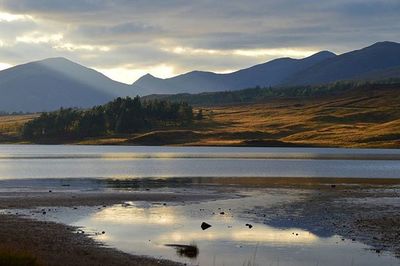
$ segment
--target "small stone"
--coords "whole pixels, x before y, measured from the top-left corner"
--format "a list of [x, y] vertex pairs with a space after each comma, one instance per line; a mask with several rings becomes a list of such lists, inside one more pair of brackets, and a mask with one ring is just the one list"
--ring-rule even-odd
[[226, 214], [224, 212], [220, 212], [221, 216], [222, 215]]
[[202, 222], [201, 226], [202, 230], [205, 230], [213, 226], [211, 226], [211, 225], [205, 222]]

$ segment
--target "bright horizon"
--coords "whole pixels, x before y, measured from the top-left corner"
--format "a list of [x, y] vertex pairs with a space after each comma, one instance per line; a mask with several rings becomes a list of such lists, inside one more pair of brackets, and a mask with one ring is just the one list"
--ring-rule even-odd
[[[152, 67], [144, 69], [133, 69], [121, 67], [114, 68], [110, 69], [106, 69], [83, 65], [93, 69], [105, 75], [111, 79], [115, 81], [121, 82], [129, 85], [133, 83], [140, 78], [147, 74], [150, 74], [156, 77], [164, 79], [187, 73], [188, 72], [198, 70], [200, 69], [194, 69], [190, 70], [180, 73], [175, 73], [173, 67], [165, 64], [162, 64]], [[285, 49], [276, 49], [273, 51], [262, 50], [252, 51], [235, 51], [232, 53], [242, 53], [246, 56], [260, 57], [267, 53], [271, 54], [276, 54], [276, 57], [272, 57], [267, 59], [267, 61], [262, 61], [254, 64], [264, 63], [278, 58], [287, 57], [298, 59], [304, 58], [312, 55], [321, 51], [314, 51], [308, 50], [301, 51]], [[234, 72], [244, 68], [248, 68], [254, 65], [250, 65], [235, 69], [228, 69], [216, 71], [206, 69], [202, 69], [199, 71], [210, 71], [221, 74]], [[19, 64], [13, 65], [6, 63], [0, 63], [0, 71], [8, 69], [18, 65]], [[25, 62], [21, 64], [29, 63], [30, 62]], [[45, 58], [38, 60], [43, 60], [47, 58]]]

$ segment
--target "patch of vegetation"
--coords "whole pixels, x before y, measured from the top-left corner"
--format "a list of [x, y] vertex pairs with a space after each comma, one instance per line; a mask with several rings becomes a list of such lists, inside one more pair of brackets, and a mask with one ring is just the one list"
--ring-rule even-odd
[[188, 124], [192, 121], [194, 117], [192, 107], [183, 102], [172, 102], [161, 100], [153, 100], [143, 101], [138, 97], [132, 98], [128, 97], [126, 98], [118, 98], [111, 102], [101, 106], [96, 106], [88, 110], [74, 109], [61, 109], [55, 112], [43, 113], [38, 117], [26, 123], [22, 129], [22, 134], [23, 138], [31, 140], [50, 139], [80, 139], [88, 137], [102, 136], [110, 134], [132, 133], [161, 127], [176, 126]]
[[27, 252], [20, 252], [7, 248], [0, 248], [0, 265], [15, 266], [39, 266], [40, 264], [35, 256], [32, 255]]
[[144, 97], [147, 99], [162, 99], [177, 102], [184, 101], [193, 105], [200, 105], [204, 106], [209, 105], [215, 105], [241, 103], [260, 102], [265, 101], [271, 98], [287, 98], [312, 97], [332, 95], [343, 93], [345, 91], [361, 88], [367, 89], [372, 86], [387, 85], [396, 84], [400, 83], [398, 80], [387, 80], [376, 82], [362, 81], [341, 81], [329, 84], [288, 87], [258, 87], [233, 91], [211, 92], [196, 94], [190, 94], [186, 93], [171, 95], [152, 95]]

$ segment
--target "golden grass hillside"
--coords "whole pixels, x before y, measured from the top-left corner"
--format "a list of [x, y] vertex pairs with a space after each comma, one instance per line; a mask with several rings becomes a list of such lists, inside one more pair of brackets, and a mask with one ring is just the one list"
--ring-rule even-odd
[[[160, 128], [154, 131], [128, 135], [111, 135], [98, 138], [81, 140], [73, 143], [80, 144], [147, 145], [208, 145], [223, 146], [227, 145], [236, 146], [309, 146], [342, 147], [400, 148], [400, 85], [380, 85], [367, 88], [362, 87], [342, 92], [332, 95], [289, 98], [271, 98], [262, 102], [220, 106], [195, 107], [203, 110], [204, 119], [183, 128]], [[7, 141], [18, 140], [18, 128], [35, 116], [11, 116], [9, 117], [0, 117], [0, 136], [3, 142]]]
[[8, 116], [0, 116], [0, 142], [15, 142], [20, 140], [18, 136], [21, 128], [25, 123], [33, 119], [39, 115], [10, 115]]
[[366, 91], [359, 89], [338, 95], [309, 98], [283, 99], [273, 99], [264, 103], [209, 108], [207, 112], [212, 120], [219, 126], [212, 130], [212, 137], [200, 140], [197, 144], [210, 144], [215, 145], [252, 143], [262, 145], [275, 144], [279, 146], [285, 145], [318, 146], [367, 147], [400, 147], [400, 87], [394, 86], [386, 86]]

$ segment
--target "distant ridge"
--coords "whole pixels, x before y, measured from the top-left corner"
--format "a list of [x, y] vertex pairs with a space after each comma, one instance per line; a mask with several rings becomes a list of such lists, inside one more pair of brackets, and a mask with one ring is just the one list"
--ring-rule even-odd
[[194, 71], [171, 78], [163, 79], [147, 74], [131, 85], [117, 82], [94, 70], [60, 57], [31, 62], [0, 71], [0, 111], [13, 112], [36, 112], [53, 110], [62, 107], [89, 107], [107, 102], [119, 96], [127, 96], [159, 94], [194, 93], [239, 90], [255, 86], [267, 87], [271, 86], [276, 87], [323, 84], [343, 80], [368, 80], [394, 78], [400, 78], [400, 44], [395, 42], [379, 42], [362, 49], [338, 55], [328, 51], [323, 51], [302, 59], [281, 58], [230, 73], [224, 74], [202, 71]]
[[400, 44], [393, 42], [378, 42], [368, 47], [343, 54], [325, 61], [319, 63], [309, 68], [299, 72], [284, 83], [286, 85], [307, 85], [328, 83], [340, 80], [365, 79], [370, 79], [374, 75], [388, 78], [391, 77], [399, 77], [397, 73], [392, 71], [395, 68], [400, 68]]
[[107, 102], [118, 96], [123, 96], [135, 94], [129, 85], [116, 82], [96, 71], [73, 62], [67, 59], [58, 57], [59, 58], [51, 58], [20, 65], [1, 71], [0, 72], [0, 110], [10, 112], [36, 112], [53, 110], [62, 107], [89, 107]]
[[208, 92], [226, 90], [237, 90], [249, 87], [260, 86], [275, 86], [281, 83], [292, 75], [300, 71], [308, 68], [315, 64], [336, 56], [335, 54], [327, 51], [323, 51], [306, 58], [302, 59], [283, 58], [277, 59], [242, 70], [227, 74], [217, 74], [212, 72], [194, 71], [171, 78], [165, 79], [160, 79], [148, 74], [136, 81], [132, 86], [139, 91], [146, 91], [147, 94], [163, 94], [180, 93], [184, 92], [191, 93]]

